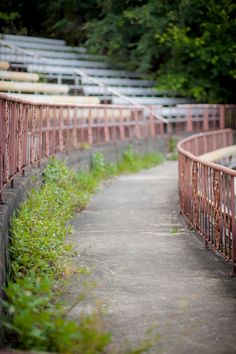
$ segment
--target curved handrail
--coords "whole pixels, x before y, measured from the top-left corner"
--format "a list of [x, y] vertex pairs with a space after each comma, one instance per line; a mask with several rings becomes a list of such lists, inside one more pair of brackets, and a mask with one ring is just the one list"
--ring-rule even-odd
[[212, 146], [216, 149], [225, 147], [232, 144], [233, 136], [231, 129], [224, 129], [216, 131], [204, 133], [200, 133], [180, 141], [177, 146], [179, 157], [179, 198], [181, 211], [191, 226], [204, 238], [206, 247], [210, 246], [221, 254], [227, 260], [233, 264], [233, 273], [236, 274], [236, 234], [235, 211], [235, 183], [236, 171], [213, 162], [204, 161], [201, 156], [197, 156], [192, 152], [200, 150], [198, 144], [202, 144], [203, 140], [207, 138], [209, 144], [205, 144], [204, 153], [212, 151]]
[[141, 110], [133, 106], [74, 104], [68, 104], [35, 102], [6, 94], [0, 94], [0, 202], [2, 202], [2, 192], [9, 182], [13, 181], [15, 176], [19, 174], [28, 166], [39, 163], [44, 158], [46, 158], [58, 152], [67, 151], [83, 147], [84, 144], [94, 145], [98, 145], [120, 141], [152, 137], [163, 134], [163, 123], [153, 119], [152, 113], [148, 116]]
[[[210, 161], [206, 161], [185, 150], [182, 146], [183, 145], [188, 142], [189, 142], [197, 137], [210, 136], [213, 134], [218, 134], [227, 133], [232, 134], [232, 130], [230, 129], [222, 129], [217, 131], [204, 133], [200, 133], [196, 135], [183, 139], [179, 142], [178, 141], [177, 148], [178, 152], [181, 153], [190, 159], [203, 165], [207, 167], [210, 167], [214, 169], [230, 175], [231, 176], [236, 177], [236, 171], [231, 169], [231, 168], [226, 167]], [[228, 144], [224, 146], [219, 147], [221, 148], [232, 144]]]
[[[113, 108], [121, 109], [126, 110], [124, 109], [130, 110], [128, 109], [137, 110], [139, 111], [143, 109], [141, 109], [132, 105], [126, 105], [102, 104], [98, 104], [90, 103], [92, 104], [82, 103], [62, 103], [58, 102], [56, 103], [44, 101], [39, 101], [35, 101], [17, 96], [13, 94], [9, 94], [0, 92], [0, 99], [3, 99], [7, 101], [13, 101], [19, 103], [28, 104], [32, 106], [49, 106], [56, 107], [54, 106], [63, 107], [68, 107], [68, 106], [72, 108], [76, 107], [80, 107], [87, 108], [85, 107], [91, 108], [91, 107], [96, 108], [100, 108], [115, 109]], [[63, 94], [61, 97], [63, 98]]]

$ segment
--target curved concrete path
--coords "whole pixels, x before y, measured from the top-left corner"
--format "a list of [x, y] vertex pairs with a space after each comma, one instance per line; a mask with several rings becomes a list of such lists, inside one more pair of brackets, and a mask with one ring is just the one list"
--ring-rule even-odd
[[[178, 212], [177, 162], [168, 162], [158, 167], [132, 175], [121, 176], [102, 188], [94, 197], [89, 207], [74, 219], [75, 232], [73, 239], [80, 251], [80, 256], [74, 261], [94, 269], [93, 276], [96, 280], [97, 286], [94, 296], [84, 306], [91, 307], [94, 300], [99, 299], [105, 311], [107, 327], [114, 335], [115, 342], [122, 344], [127, 337], [132, 344], [141, 339], [148, 328], [155, 324], [160, 337], [154, 350], [155, 353], [176, 354], [197, 354], [201, 353], [228, 354], [236, 353], [236, 316], [235, 307], [236, 279], [229, 278], [229, 268], [217, 257], [209, 251], [205, 251], [203, 242], [193, 232], [188, 230]], [[78, 304], [72, 311], [71, 316], [77, 317], [82, 309]], [[77, 281], [72, 288], [73, 297], [79, 291]]]

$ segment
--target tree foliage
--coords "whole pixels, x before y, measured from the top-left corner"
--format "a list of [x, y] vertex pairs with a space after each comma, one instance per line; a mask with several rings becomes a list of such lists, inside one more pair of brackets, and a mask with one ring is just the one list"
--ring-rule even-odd
[[122, 0], [118, 1], [114, 0], [56, 0], [41, 1], [31, 0], [21, 0], [16, 4], [11, 0], [4, 7], [0, 6], [0, 26], [3, 22], [7, 28], [12, 25], [13, 31], [20, 31], [23, 27], [28, 34], [38, 34], [64, 38], [71, 43], [86, 43], [92, 53], [106, 54], [112, 62], [124, 63], [126, 67], [136, 70], [155, 79], [159, 87], [174, 90], [184, 95], [193, 97], [200, 101], [217, 102], [233, 102], [236, 77], [236, 46], [235, 42], [236, 24], [236, 6], [232, 0]]
[[94, 51], [102, 51], [116, 60], [126, 62], [129, 67], [144, 72], [151, 72], [160, 87], [174, 90], [184, 95], [191, 96], [200, 101], [217, 102], [233, 102], [236, 76], [236, 46], [234, 38], [236, 31], [236, 7], [231, 0], [165, 0], [133, 1], [127, 0], [120, 3], [110, 0], [102, 5], [103, 19], [95, 19], [86, 24], [88, 35], [87, 45]]

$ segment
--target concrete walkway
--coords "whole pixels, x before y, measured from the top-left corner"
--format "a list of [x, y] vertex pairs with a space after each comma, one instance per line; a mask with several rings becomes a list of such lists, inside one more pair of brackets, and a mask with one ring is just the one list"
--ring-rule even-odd
[[[102, 188], [94, 197], [88, 209], [76, 217], [74, 224], [75, 232], [73, 239], [80, 251], [80, 256], [75, 261], [80, 265], [82, 264], [93, 268], [97, 286], [94, 296], [85, 304], [90, 307], [95, 299], [99, 299], [104, 309], [107, 327], [114, 335], [115, 343], [123, 343], [126, 337], [133, 344], [144, 336], [145, 331], [154, 323], [160, 336], [154, 353], [167, 354], [203, 354], [207, 353], [222, 354], [236, 354], [236, 279], [229, 278], [229, 268], [217, 257], [209, 251], [205, 251], [203, 242], [192, 232], [188, 230], [179, 214], [177, 178], [177, 162], [167, 162], [161, 166], [133, 175], [121, 176]], [[79, 314], [81, 309], [79, 305], [70, 313], [75, 319]], [[78, 284], [74, 283], [71, 291], [74, 296], [78, 291]]]

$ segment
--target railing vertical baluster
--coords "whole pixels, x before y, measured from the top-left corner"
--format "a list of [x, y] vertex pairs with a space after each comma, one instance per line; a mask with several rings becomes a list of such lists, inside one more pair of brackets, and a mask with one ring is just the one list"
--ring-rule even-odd
[[46, 156], [44, 157], [49, 157], [50, 155], [50, 149], [49, 132], [49, 111], [50, 107], [48, 105], [46, 108], [46, 126], [45, 130], [46, 128], [45, 137], [45, 154]]
[[64, 116], [63, 118], [64, 113], [64, 109], [65, 108], [61, 107], [59, 109], [59, 150], [62, 152], [64, 149], [64, 139], [63, 135], [64, 129]]
[[231, 199], [231, 224], [232, 230], [231, 228], [232, 236], [232, 260], [233, 264], [232, 273], [233, 276], [236, 276], [236, 233], [235, 214], [235, 198], [234, 181], [235, 177], [231, 176], [230, 181]]
[[56, 138], [57, 132], [57, 111], [58, 111], [56, 106], [52, 108], [52, 125], [53, 129], [52, 132], [53, 146], [53, 150], [55, 154], [57, 150]]
[[77, 144], [77, 120], [76, 111], [76, 107], [73, 107], [73, 130], [72, 137], [73, 145], [72, 143], [73, 148], [76, 148]]
[[109, 125], [108, 120], [107, 108], [104, 108], [104, 124], [105, 122], [104, 127], [104, 137], [105, 143], [108, 143], [110, 139], [109, 128], [108, 123]]
[[71, 148], [72, 145], [73, 147], [73, 139], [72, 141], [71, 136], [70, 132], [71, 132], [70, 128], [71, 124], [71, 120], [70, 116], [71, 110], [69, 106], [66, 106], [65, 109], [66, 113], [65, 114], [66, 132], [66, 136], [65, 138], [66, 142], [65, 144], [66, 148], [66, 152], [68, 152]]
[[93, 143], [92, 125], [92, 110], [93, 109], [89, 108], [88, 115], [88, 143], [92, 145]]
[[40, 106], [39, 109], [39, 118], [38, 116], [39, 122], [39, 157], [38, 162], [39, 166], [40, 166], [42, 158], [42, 132], [43, 118], [43, 114], [44, 106]]
[[193, 130], [193, 121], [192, 112], [192, 108], [190, 104], [187, 109], [188, 112], [187, 117], [187, 124], [186, 131], [188, 132], [192, 132]]
[[203, 126], [203, 130], [204, 130], [208, 131], [209, 127], [208, 112], [208, 106], [205, 106], [204, 109], [204, 117]]
[[154, 120], [153, 113], [153, 109], [154, 108], [150, 107], [149, 122], [149, 133], [151, 137], [154, 137], [155, 135], [155, 129]]
[[120, 140], [124, 140], [125, 138], [124, 123], [123, 111], [120, 107], [119, 109], [119, 126]]
[[22, 167], [23, 149], [23, 140], [22, 142], [23, 134], [23, 118], [24, 120], [23, 111], [23, 105], [24, 104], [20, 103], [19, 108], [19, 112], [18, 129], [18, 137], [17, 156], [18, 156], [17, 161], [17, 171], [20, 171]]
[[[9, 179], [9, 165], [10, 163], [9, 158], [10, 160], [9, 151], [9, 131], [10, 127], [9, 126], [10, 122], [9, 111], [9, 103], [10, 102], [6, 101], [4, 106], [4, 116], [3, 118], [5, 127], [4, 132], [5, 132], [4, 137], [4, 154], [3, 152], [4, 160], [4, 182], [7, 183]], [[14, 116], [13, 119], [15, 118]]]
[[138, 140], [141, 136], [140, 132], [139, 117], [138, 111], [136, 108], [134, 112], [135, 128], [135, 136]]
[[32, 116], [31, 118], [32, 122], [31, 139], [31, 143], [30, 156], [30, 160], [31, 164], [34, 164], [35, 160], [35, 136], [36, 114], [36, 105], [32, 106]]

